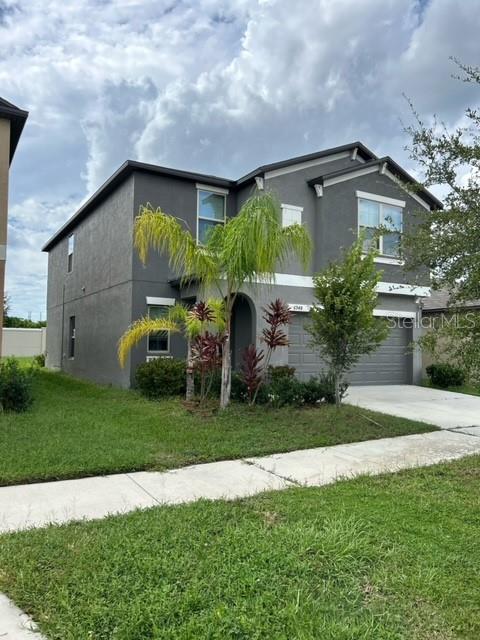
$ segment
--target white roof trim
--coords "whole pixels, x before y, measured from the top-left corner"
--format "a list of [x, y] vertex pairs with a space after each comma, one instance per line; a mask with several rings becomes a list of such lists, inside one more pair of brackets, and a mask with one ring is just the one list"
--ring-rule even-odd
[[152, 306], [174, 306], [176, 301], [175, 298], [159, 297], [146, 296], [146, 301], [147, 305]]
[[304, 169], [312, 167], [344, 158], [350, 157], [350, 151], [346, 151], [344, 152], [340, 152], [312, 160], [290, 165], [285, 167], [268, 171], [264, 175], [265, 179], [269, 179], [277, 177]]
[[301, 206], [293, 205], [282, 203], [281, 206], [282, 209], [290, 209], [296, 211], [303, 212], [304, 208]]
[[379, 282], [376, 289], [377, 293], [380, 293], [396, 295], [403, 295], [419, 297], [429, 297], [431, 294], [431, 288], [426, 286], [421, 286], [387, 282]]
[[203, 190], [215, 193], [222, 195], [227, 195], [230, 191], [227, 189], [200, 183], [196, 183], [196, 186], [197, 190]]
[[413, 319], [417, 317], [417, 312], [413, 311], [393, 310], [385, 309], [375, 309], [372, 314], [377, 317], [405, 318], [411, 318]]
[[400, 207], [404, 208], [406, 206], [406, 202], [403, 200], [399, 200], [392, 198], [384, 196], [357, 190], [356, 193], [357, 198], [367, 199], [373, 201]]
[[413, 192], [408, 190], [404, 183], [400, 180], [392, 173], [387, 168], [383, 174], [388, 177], [404, 190], [409, 195], [428, 211], [432, 210], [431, 209], [430, 205], [423, 200], [419, 195]]
[[369, 166], [371, 167], [359, 168], [357, 171], [348, 173], [343, 175], [340, 175], [336, 177], [324, 179], [323, 183], [324, 187], [330, 186], [346, 181], [372, 173], [378, 173], [378, 166]]
[[[325, 187], [360, 177], [371, 173], [378, 172], [378, 168], [376, 165], [375, 167], [361, 168], [357, 171], [324, 180], [323, 185]], [[430, 205], [418, 195], [407, 188], [405, 184], [386, 168], [383, 174], [394, 182], [423, 207], [429, 212], [431, 209]]]
[[[426, 286], [420, 286], [400, 283], [386, 282], [380, 281], [376, 288], [377, 293], [383, 293], [391, 295], [401, 295], [421, 297], [429, 297], [431, 294], [431, 288]], [[287, 286], [305, 288], [313, 288], [313, 277], [293, 274], [281, 273], [276, 273], [273, 284], [278, 286]], [[265, 280], [257, 279], [256, 282], [262, 284], [272, 284]]]
[[[379, 309], [378, 308], [373, 310], [373, 316], [378, 317], [403, 318], [411, 318], [413, 319], [417, 317], [417, 313], [414, 311], [395, 310]], [[298, 313], [308, 313], [312, 309], [313, 305], [311, 304], [304, 304], [288, 303], [288, 307], [291, 312]], [[324, 308], [320, 305], [317, 305], [317, 307]]]

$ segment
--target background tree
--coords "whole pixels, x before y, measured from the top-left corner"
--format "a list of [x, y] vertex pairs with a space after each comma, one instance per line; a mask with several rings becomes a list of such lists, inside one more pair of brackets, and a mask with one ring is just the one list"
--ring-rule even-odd
[[382, 272], [377, 270], [374, 263], [375, 251], [364, 255], [363, 244], [364, 237], [360, 237], [345, 254], [343, 260], [329, 265], [326, 269], [314, 277], [314, 291], [315, 303], [310, 314], [310, 321], [306, 328], [311, 337], [312, 346], [318, 349], [321, 358], [327, 365], [335, 385], [335, 401], [338, 407], [341, 402], [341, 389], [345, 375], [357, 363], [361, 356], [375, 351], [388, 335], [387, 321], [373, 316], [377, 301], [376, 287], [381, 278]]
[[[425, 265], [431, 270], [433, 288], [443, 288], [449, 290], [451, 307], [447, 315], [456, 315], [456, 321], [439, 323], [434, 330], [419, 340], [420, 346], [436, 357], [446, 358], [462, 367], [471, 379], [480, 380], [480, 321], [475, 315], [462, 310], [464, 301], [480, 299], [480, 114], [478, 106], [467, 109], [465, 115], [466, 125], [451, 132], [435, 118], [431, 127], [423, 121], [411, 106], [417, 123], [406, 129], [411, 138], [411, 146], [407, 148], [424, 173], [424, 186], [440, 185], [447, 190], [444, 200], [444, 209], [418, 215], [420, 224], [415, 228], [415, 232], [405, 236], [403, 240], [407, 269], [412, 270]], [[476, 86], [480, 85], [480, 68], [465, 65], [455, 60], [462, 74], [456, 79]]]
[[303, 226], [296, 224], [286, 227], [282, 226], [280, 204], [272, 193], [258, 191], [243, 204], [239, 213], [222, 225], [216, 225], [208, 236], [204, 245], [198, 244], [195, 238], [178, 219], [163, 212], [160, 208], [154, 209], [149, 205], [141, 207], [135, 223], [135, 245], [143, 262], [147, 260], [150, 248], [167, 253], [171, 269], [181, 278], [182, 286], [196, 281], [204, 292], [214, 293], [225, 300], [225, 337], [222, 352], [222, 368], [220, 405], [223, 409], [229, 404], [231, 388], [231, 345], [230, 341], [232, 312], [238, 294], [245, 285], [254, 286], [258, 281], [269, 282], [273, 281], [276, 269], [290, 257], [295, 254], [306, 267], [309, 263], [311, 251], [311, 239]]
[[3, 306], [3, 318], [4, 326], [9, 314], [10, 308], [10, 300], [8, 295], [4, 293]]
[[[414, 232], [404, 236], [403, 243], [405, 249], [408, 271], [427, 265], [432, 273], [433, 285], [438, 288], [446, 288], [451, 292], [453, 302], [480, 298], [480, 113], [478, 108], [467, 109], [465, 114], [467, 125], [450, 132], [435, 119], [431, 127], [424, 123], [412, 108], [417, 124], [406, 129], [412, 140], [409, 150], [412, 158], [420, 165], [424, 173], [423, 186], [440, 185], [447, 189], [443, 209], [433, 211], [427, 214], [419, 214], [419, 225], [414, 228]], [[480, 85], [480, 68], [463, 65], [456, 61], [463, 74], [459, 81]]]

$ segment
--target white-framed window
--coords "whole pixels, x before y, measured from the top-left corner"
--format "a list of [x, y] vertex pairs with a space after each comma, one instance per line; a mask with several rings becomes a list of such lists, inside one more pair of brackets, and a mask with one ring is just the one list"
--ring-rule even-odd
[[[378, 196], [376, 200], [374, 195], [370, 198], [358, 196], [358, 226], [359, 232], [363, 231], [365, 236], [364, 243], [364, 248], [365, 252], [374, 249], [378, 251], [381, 256], [396, 258], [400, 257], [401, 238], [403, 227], [403, 212], [404, 202]], [[380, 227], [388, 231], [381, 235], [376, 235]]]
[[74, 250], [75, 242], [75, 238], [74, 234], [71, 234], [68, 238], [68, 247], [67, 268], [67, 272], [71, 272], [73, 268]]
[[226, 198], [228, 190], [201, 185], [197, 184], [197, 242], [201, 244], [205, 243], [211, 230], [218, 224], [225, 224], [226, 216]]
[[69, 316], [69, 332], [68, 353], [68, 357], [72, 360], [75, 356], [75, 351], [76, 329], [76, 316]]
[[[170, 331], [161, 331], [148, 336], [148, 340], [147, 351], [150, 353], [169, 353], [170, 349]], [[169, 307], [165, 305], [148, 305], [148, 316], [153, 319], [162, 318], [166, 316]]]
[[281, 204], [282, 218], [282, 226], [286, 227], [290, 226], [294, 224], [302, 224], [302, 219], [303, 207], [295, 206], [296, 205]]

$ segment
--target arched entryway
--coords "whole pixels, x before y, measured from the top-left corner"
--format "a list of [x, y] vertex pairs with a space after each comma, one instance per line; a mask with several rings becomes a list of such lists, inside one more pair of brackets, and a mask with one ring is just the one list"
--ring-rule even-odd
[[256, 319], [255, 308], [250, 298], [244, 294], [238, 294], [234, 304], [232, 316], [232, 333], [231, 337], [232, 357], [232, 365], [233, 369], [239, 369], [242, 359], [242, 354], [245, 348], [250, 344], [255, 343], [256, 338], [255, 325]]

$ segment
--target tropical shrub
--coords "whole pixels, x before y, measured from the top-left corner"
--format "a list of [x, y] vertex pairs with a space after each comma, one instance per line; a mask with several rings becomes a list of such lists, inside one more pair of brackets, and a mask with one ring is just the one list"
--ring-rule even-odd
[[255, 345], [251, 344], [243, 350], [242, 358], [242, 362], [240, 370], [240, 375], [245, 385], [249, 402], [251, 405], [255, 401], [258, 389], [262, 381], [264, 366], [263, 368], [262, 361], [264, 358], [264, 354], [263, 350], [258, 350]]
[[295, 368], [287, 365], [280, 365], [276, 366], [268, 366], [267, 379], [269, 383], [275, 382], [280, 379], [286, 378], [290, 379], [294, 377], [295, 373]]
[[165, 358], [160, 358], [140, 364], [137, 369], [135, 375], [135, 380], [136, 386], [143, 395], [150, 399], [158, 399], [169, 396], [179, 396], [185, 394], [186, 382], [186, 364], [184, 360]]
[[29, 408], [33, 401], [33, 396], [32, 385], [34, 372], [33, 368], [22, 368], [16, 358], [10, 358], [0, 363], [0, 409], [3, 411], [24, 412]]
[[439, 363], [430, 365], [425, 369], [433, 385], [443, 388], [447, 388], [453, 386], [460, 386], [464, 384], [465, 380], [465, 372], [460, 368], [447, 363]]
[[224, 301], [225, 338], [222, 352], [222, 369], [220, 407], [224, 408], [229, 404], [231, 389], [231, 328], [233, 310], [237, 296], [245, 285], [254, 286], [260, 281], [271, 282], [277, 269], [292, 257], [297, 257], [306, 269], [309, 263], [312, 243], [306, 228], [300, 224], [293, 224], [283, 228], [280, 203], [274, 195], [266, 191], [257, 191], [244, 202], [238, 214], [228, 219], [224, 225], [216, 225], [200, 243], [185, 227], [183, 221], [167, 214], [159, 208], [153, 209], [151, 205], [141, 206], [135, 222], [134, 243], [142, 262], [146, 263], [150, 248], [168, 254], [170, 268], [177, 274], [184, 285], [188, 285], [194, 280], [200, 291], [217, 290]]

